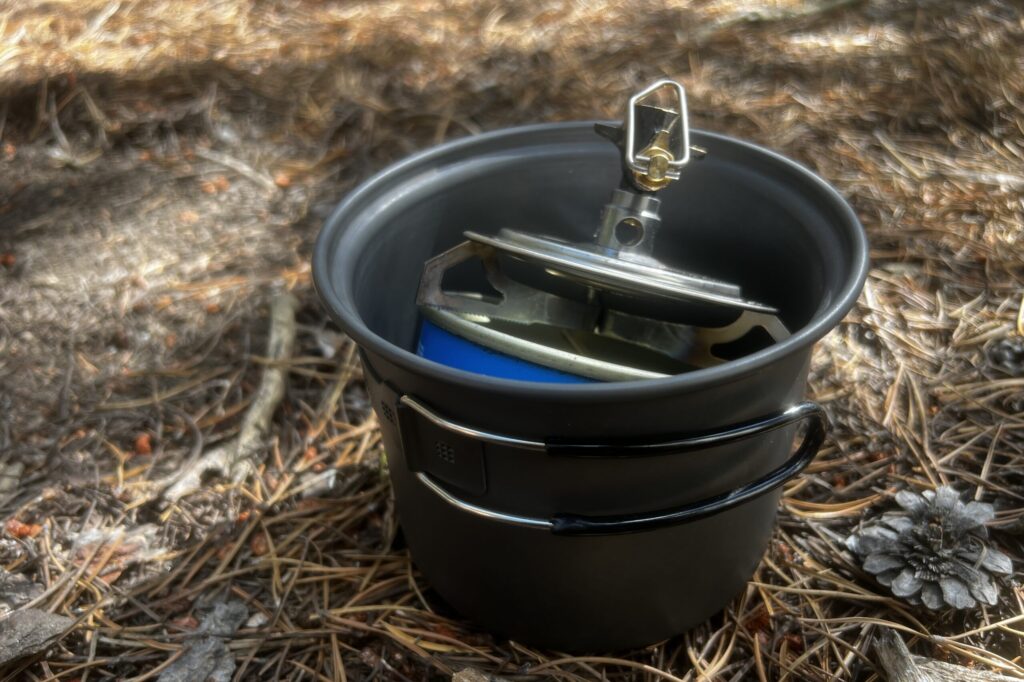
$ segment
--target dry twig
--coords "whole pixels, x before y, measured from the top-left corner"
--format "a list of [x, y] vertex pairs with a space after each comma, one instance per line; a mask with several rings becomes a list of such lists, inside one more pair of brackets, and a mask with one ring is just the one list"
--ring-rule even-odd
[[875, 642], [875, 652], [890, 682], [1013, 682], [1022, 678], [1010, 677], [982, 670], [977, 670], [917, 656], [912, 656], [901, 638], [892, 629], [884, 629]]
[[253, 470], [253, 458], [265, 447], [272, 417], [285, 394], [287, 361], [291, 356], [295, 338], [295, 309], [298, 303], [291, 294], [283, 293], [275, 296], [271, 301], [270, 330], [267, 353], [270, 364], [265, 367], [259, 387], [243, 420], [240, 432], [236, 439], [208, 451], [178, 474], [164, 494], [165, 499], [173, 503], [200, 488], [203, 475], [212, 471], [221, 473], [236, 483], [243, 481]]

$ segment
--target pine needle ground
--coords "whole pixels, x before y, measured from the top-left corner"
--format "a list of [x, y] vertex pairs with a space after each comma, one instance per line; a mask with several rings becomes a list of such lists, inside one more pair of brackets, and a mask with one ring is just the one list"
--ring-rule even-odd
[[[154, 679], [184, 652], [210, 604], [229, 599], [244, 602], [248, 617], [228, 643], [238, 679], [446, 679], [466, 666], [513, 680], [878, 680], [870, 643], [885, 626], [899, 630], [914, 653], [1009, 675], [1024, 675], [1021, 531], [1024, 527], [1024, 147], [1024, 33], [1019, 6], [1009, 2], [535, 3], [506, 6], [463, 1], [315, 3], [298, 0], [130, 3], [64, 0], [5, 4], [0, 25], [0, 471], [1, 559], [6, 576], [36, 585], [20, 603], [74, 618], [75, 630], [47, 653], [7, 666], [6, 680]], [[645, 650], [582, 658], [541, 651], [482, 633], [446, 609], [423, 582], [402, 545], [380, 457], [380, 440], [351, 344], [329, 324], [310, 287], [308, 263], [312, 240], [328, 211], [356, 182], [408, 153], [446, 139], [525, 122], [617, 117], [628, 93], [662, 75], [685, 83], [695, 126], [756, 141], [810, 165], [849, 198], [870, 234], [873, 268], [858, 307], [815, 351], [809, 391], [833, 416], [834, 432], [811, 470], [787, 487], [777, 532], [751, 583], [724, 612], [693, 631]], [[863, 516], [891, 509], [898, 489], [919, 491], [944, 484], [996, 507], [991, 536], [1017, 564], [996, 605], [955, 614], [908, 607], [864, 571], [842, 542]], [[161, 482], [201, 453], [236, 436], [264, 366], [269, 299], [283, 289], [300, 299], [288, 388], [256, 472], [238, 485], [213, 475], [206, 489], [164, 507]]]

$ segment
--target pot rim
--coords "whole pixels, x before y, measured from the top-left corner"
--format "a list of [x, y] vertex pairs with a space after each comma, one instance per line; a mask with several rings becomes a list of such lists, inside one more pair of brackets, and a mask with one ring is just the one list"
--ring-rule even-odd
[[502, 138], [592, 127], [598, 121], [575, 121], [511, 127], [458, 139], [428, 148], [390, 165], [362, 182], [337, 205], [320, 230], [313, 249], [312, 272], [314, 287], [331, 317], [358, 346], [380, 355], [408, 372], [469, 389], [485, 389], [524, 399], [557, 399], [581, 402], [605, 402], [611, 400], [655, 398], [670, 394], [730, 383], [750, 374], [761, 371], [793, 354], [809, 348], [838, 324], [856, 302], [867, 276], [869, 262], [867, 238], [859, 219], [838, 191], [805, 166], [761, 146], [725, 135], [694, 129], [695, 137], [710, 138], [740, 147], [786, 167], [804, 180], [811, 193], [817, 192], [837, 211], [852, 246], [851, 275], [828, 307], [786, 340], [736, 360], [664, 378], [573, 384], [547, 383], [492, 377], [450, 367], [422, 357], [396, 345], [369, 329], [355, 307], [350, 277], [332, 281], [330, 264], [344, 241], [346, 214], [376, 193], [391, 180], [433, 158], [498, 141]]

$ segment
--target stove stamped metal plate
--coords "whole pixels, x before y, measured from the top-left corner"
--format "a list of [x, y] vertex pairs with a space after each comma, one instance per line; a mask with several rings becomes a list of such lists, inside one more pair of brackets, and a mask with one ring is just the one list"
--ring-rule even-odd
[[494, 237], [470, 231], [464, 233], [466, 239], [492, 247], [498, 252], [545, 267], [551, 274], [568, 277], [598, 289], [642, 296], [651, 295], [680, 300], [697, 300], [736, 308], [772, 313], [778, 312], [774, 307], [742, 298], [739, 286], [670, 268], [653, 259], [630, 259], [609, 254], [597, 245], [574, 244], [549, 237], [503, 228]]

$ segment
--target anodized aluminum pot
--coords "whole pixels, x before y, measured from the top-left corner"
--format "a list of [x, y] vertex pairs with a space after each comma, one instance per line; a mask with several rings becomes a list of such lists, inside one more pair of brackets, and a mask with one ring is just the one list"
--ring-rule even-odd
[[582, 242], [591, 238], [603, 205], [620, 178], [617, 150], [594, 133], [592, 121], [508, 129], [442, 144], [389, 167], [354, 190], [331, 215], [313, 248], [314, 283], [329, 313], [360, 348], [365, 377], [380, 422], [399, 518], [413, 559], [436, 592], [457, 610], [491, 631], [529, 643], [573, 652], [614, 650], [649, 644], [684, 631], [716, 613], [741, 591], [758, 564], [772, 533], [782, 484], [805, 467], [826, 435], [822, 409], [803, 400], [811, 346], [841, 321], [856, 300], [866, 276], [868, 253], [864, 231], [849, 206], [830, 186], [805, 168], [766, 149], [721, 135], [693, 131], [692, 142], [709, 150], [706, 159], [689, 164], [680, 180], [661, 192], [663, 222], [655, 251], [670, 265], [741, 285], [745, 295], [776, 306], [793, 336], [778, 344], [721, 365], [661, 379], [587, 384], [540, 383], [483, 376], [429, 361], [415, 353], [420, 322], [414, 299], [424, 261], [461, 241], [465, 229], [491, 234], [506, 226]]

